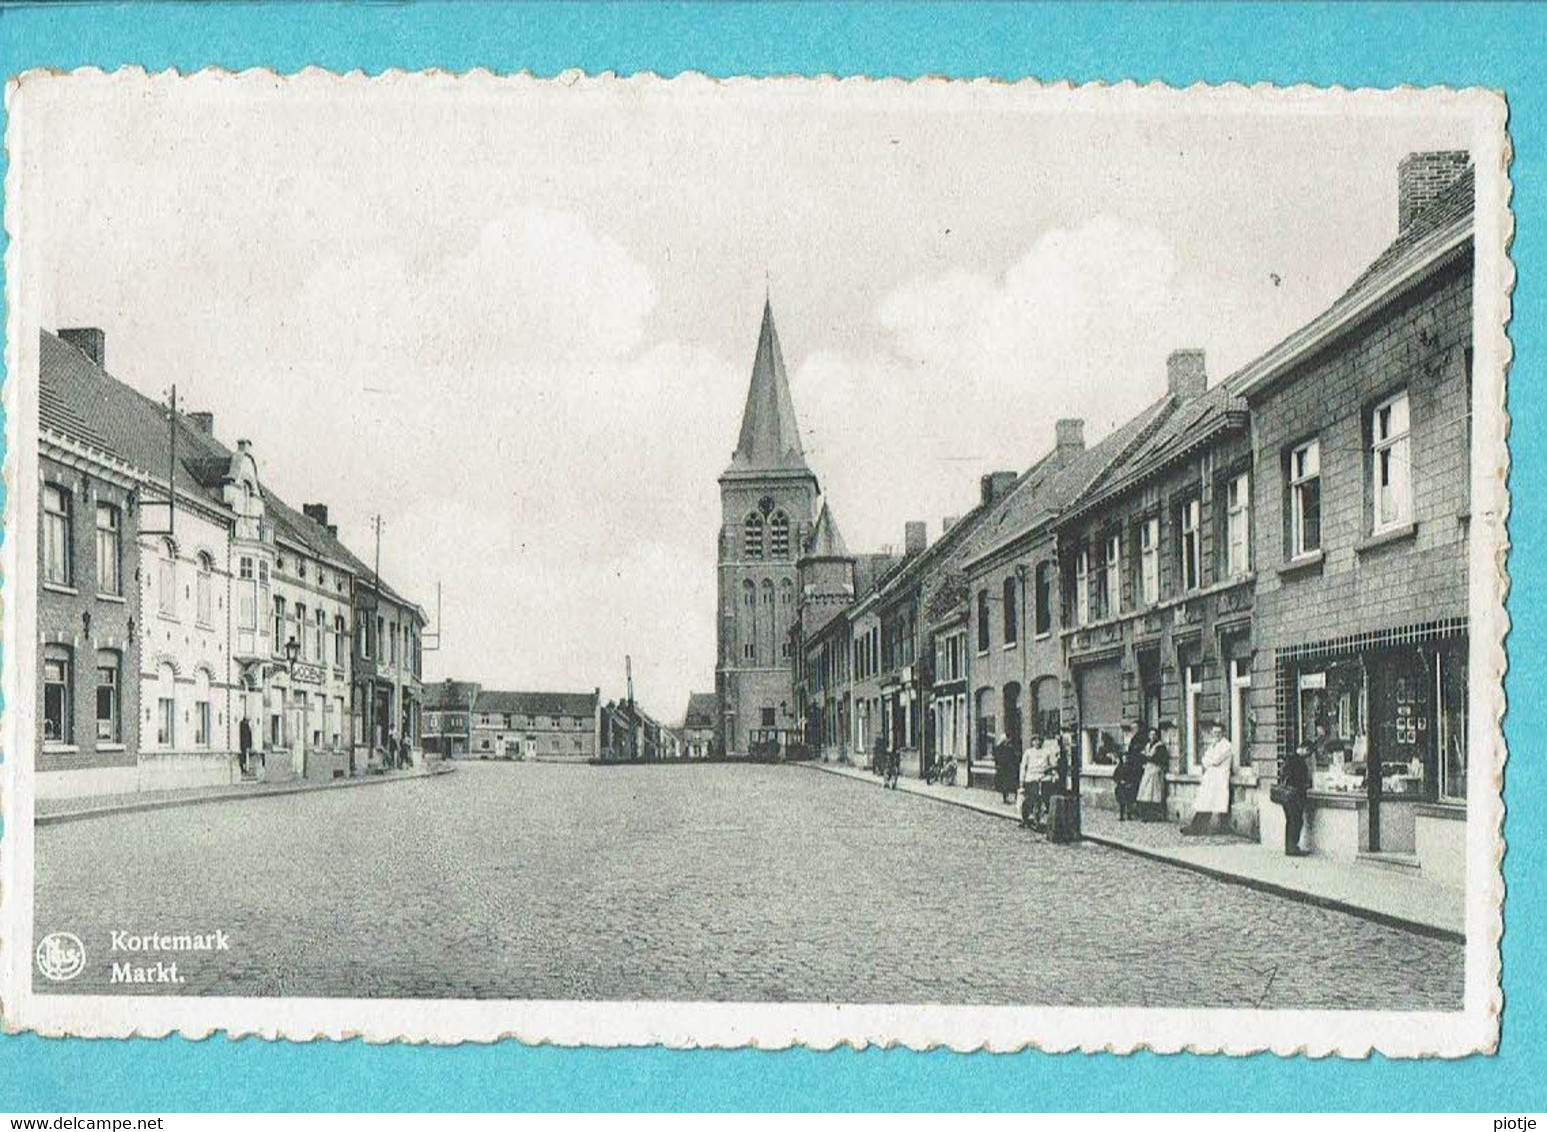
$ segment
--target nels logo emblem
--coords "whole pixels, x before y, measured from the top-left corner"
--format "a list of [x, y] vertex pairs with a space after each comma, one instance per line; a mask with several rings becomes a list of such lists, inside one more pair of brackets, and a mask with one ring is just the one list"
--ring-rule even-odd
[[36, 960], [39, 971], [49, 980], [57, 982], [69, 981], [81, 973], [85, 964], [85, 949], [79, 938], [69, 932], [53, 932], [44, 937], [37, 947]]

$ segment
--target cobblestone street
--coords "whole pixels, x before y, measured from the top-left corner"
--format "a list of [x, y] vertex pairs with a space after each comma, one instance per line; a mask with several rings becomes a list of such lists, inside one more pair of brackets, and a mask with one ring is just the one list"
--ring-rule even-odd
[[[1463, 948], [1092, 846], [1051, 847], [1010, 822], [832, 776], [779, 767], [709, 765], [614, 767], [466, 763], [451, 775], [387, 786], [120, 815], [37, 829], [37, 935], [71, 931], [85, 943], [87, 969], [69, 984], [34, 978], [38, 991], [272, 995], [995, 1003], [1116, 1006], [1460, 1009]], [[132, 954], [111, 951], [112, 933], [227, 932], [230, 951]], [[112, 987], [112, 962], [151, 963], [175, 960], [182, 984]]]

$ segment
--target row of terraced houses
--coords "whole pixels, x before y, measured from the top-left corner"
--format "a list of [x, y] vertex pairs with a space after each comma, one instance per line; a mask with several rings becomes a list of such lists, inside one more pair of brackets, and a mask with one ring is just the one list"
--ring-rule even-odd
[[38, 647], [36, 670], [36, 795], [47, 799], [260, 780], [326, 779], [419, 762], [425, 613], [345, 547], [322, 502], [294, 509], [263, 483], [253, 445], [240, 439], [233, 450], [216, 439], [213, 413], [177, 413], [117, 380], [106, 370], [104, 332], [83, 328], [41, 333], [39, 362]]
[[908, 523], [901, 551], [870, 555], [849, 550], [802, 450], [771, 310], [766, 308], [738, 445], [721, 483], [716, 743], [731, 757], [800, 751], [826, 759], [868, 763], [876, 749], [899, 750], [909, 774], [954, 756], [978, 783], [991, 774], [993, 741], [1063, 733], [1077, 749], [1085, 804], [1110, 805], [1122, 723], [1178, 725], [1167, 794], [1173, 817], [1187, 816], [1200, 774], [1204, 724], [1221, 723], [1235, 748], [1230, 819], [1241, 834], [1280, 844], [1284, 818], [1267, 793], [1291, 744], [1312, 749], [1311, 851], [1336, 858], [1408, 864], [1447, 884], [1462, 879], [1467, 771], [1468, 557], [1470, 506], [1473, 174], [1465, 152], [1411, 154], [1398, 168], [1398, 233], [1384, 252], [1322, 313], [1236, 373], [1211, 384], [1202, 351], [1179, 348], [1166, 361], [1162, 395], [1093, 444], [1079, 419], [1057, 422], [1054, 447], [1025, 469], [985, 474], [977, 503], [928, 542], [923, 523]]

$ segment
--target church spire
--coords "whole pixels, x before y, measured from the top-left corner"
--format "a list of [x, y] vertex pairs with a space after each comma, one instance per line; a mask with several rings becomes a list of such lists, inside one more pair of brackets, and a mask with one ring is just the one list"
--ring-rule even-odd
[[798, 433], [798, 427], [772, 311], [771, 300], [766, 299], [757, 348], [737, 446], [732, 461], [731, 472], [782, 471], [808, 471]]

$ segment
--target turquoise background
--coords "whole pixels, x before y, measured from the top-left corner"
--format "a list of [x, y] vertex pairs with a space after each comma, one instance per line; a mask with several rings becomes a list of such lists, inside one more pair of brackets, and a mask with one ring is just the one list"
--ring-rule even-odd
[[285, 1109], [690, 1108], [1397, 1109], [1542, 1110], [1545, 1087], [1532, 1079], [1547, 1070], [1547, 996], [1543, 989], [1544, 772], [1534, 740], [1547, 726], [1547, 697], [1531, 696], [1545, 676], [1543, 595], [1547, 506], [1528, 486], [1543, 477], [1542, 388], [1543, 158], [1547, 8], [1479, 6], [925, 6], [491, 6], [468, 4], [10, 7], [0, 9], [0, 61], [7, 76], [29, 67], [269, 68], [521, 70], [547, 75], [572, 67], [633, 72], [932, 74], [1116, 81], [1486, 85], [1510, 96], [1519, 274], [1511, 332], [1517, 356], [1511, 379], [1513, 516], [1510, 746], [1504, 1037], [1498, 1056], [1449, 1063], [1355, 1062], [1193, 1057], [915, 1054], [907, 1051], [761, 1052], [582, 1051], [502, 1045], [434, 1048], [240, 1041], [51, 1041], [25, 1036], [0, 1039], [0, 1111], [144, 1111]]

